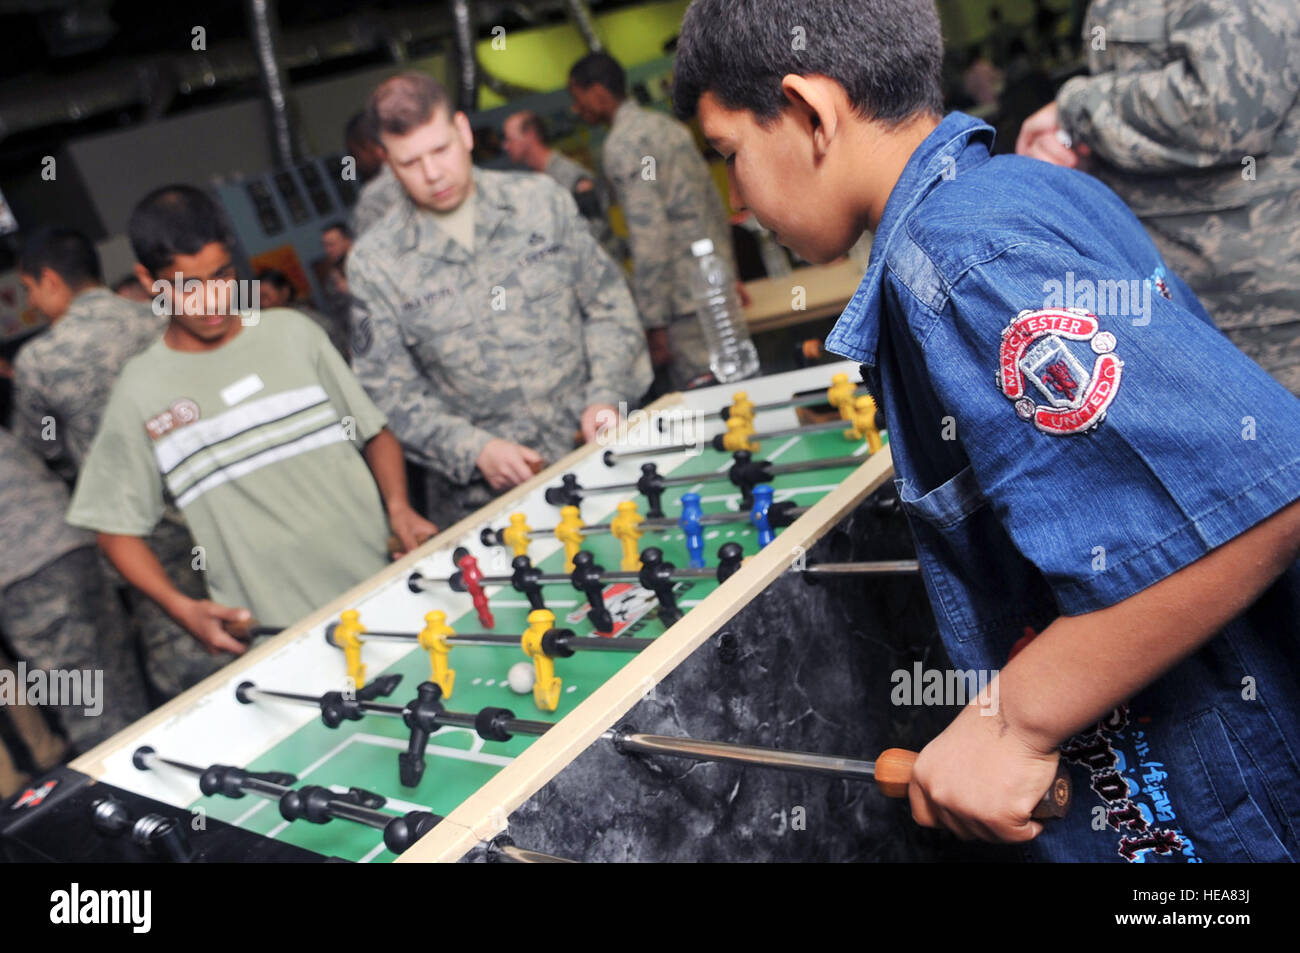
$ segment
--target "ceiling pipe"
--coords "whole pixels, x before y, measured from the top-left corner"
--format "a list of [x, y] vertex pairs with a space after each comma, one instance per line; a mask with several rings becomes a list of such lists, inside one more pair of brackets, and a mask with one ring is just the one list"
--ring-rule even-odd
[[[146, 121], [163, 117], [176, 97], [248, 83], [259, 78], [259, 63], [247, 40], [232, 40], [198, 51], [112, 61], [65, 78], [32, 77], [0, 84], [0, 141], [20, 133], [143, 107]], [[452, 18], [423, 11], [418, 13], [400, 12], [374, 13], [280, 33], [278, 48], [282, 69], [290, 70], [383, 49], [397, 65], [406, 62], [410, 45], [449, 38], [452, 34]], [[517, 10], [519, 0], [478, 0], [475, 9], [481, 22], [494, 22]], [[527, 5], [537, 21], [545, 14], [566, 11], [565, 0], [535, 0]], [[536, 92], [487, 78], [476, 68], [478, 81], [509, 96]], [[34, 4], [63, 5], [66, 0], [29, 0]]]
[[475, 45], [477, 37], [472, 9], [469, 0], [451, 0], [455, 46], [455, 56], [457, 80], [457, 100], [459, 110], [469, 113], [477, 110], [479, 79]]
[[598, 36], [594, 18], [586, 0], [566, 0], [566, 5], [570, 17], [573, 21], [587, 46], [590, 52], [603, 52], [604, 48], [602, 43]]
[[274, 0], [247, 0], [247, 12], [252, 44], [258, 65], [271, 134], [271, 144], [278, 166], [285, 168], [295, 165], [301, 153], [288, 99], [287, 73], [280, 58], [278, 48], [279, 31]]

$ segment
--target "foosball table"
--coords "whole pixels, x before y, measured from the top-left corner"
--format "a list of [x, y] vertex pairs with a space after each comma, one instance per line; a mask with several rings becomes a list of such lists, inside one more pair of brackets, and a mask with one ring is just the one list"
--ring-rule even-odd
[[[669, 396], [449, 529], [319, 611], [257, 645], [237, 661], [10, 801], [0, 812], [0, 846], [15, 859], [455, 861], [465, 859], [535, 861], [684, 856], [675, 834], [673, 850], [638, 849], [631, 834], [613, 831], [675, 777], [684, 790], [716, 769], [821, 779], [867, 811], [905, 794], [912, 755], [904, 749], [864, 751], [849, 727], [838, 750], [800, 728], [822, 751], [741, 742], [740, 738], [790, 738], [790, 728], [764, 733], [786, 704], [771, 693], [793, 684], [777, 662], [730, 684], [704, 672], [693, 684], [679, 681], [704, 656], [743, 672], [755, 636], [736, 621], [748, 606], [760, 621], [791, 607], [773, 587], [778, 581], [905, 579], [909, 593], [920, 593], [917, 565], [901, 550], [888, 559], [818, 559], [817, 542], [852, 513], [867, 509], [898, 524], [896, 499], [873, 497], [893, 476], [885, 433], [852, 364], [828, 364], [745, 382]], [[723, 738], [637, 730], [635, 719], [687, 727], [694, 707], [733, 726]], [[824, 666], [810, 681], [859, 677], [827, 647], [797, 669]], [[818, 684], [801, 684], [797, 671], [793, 683], [814, 710]], [[796, 820], [781, 807], [782, 829]]]

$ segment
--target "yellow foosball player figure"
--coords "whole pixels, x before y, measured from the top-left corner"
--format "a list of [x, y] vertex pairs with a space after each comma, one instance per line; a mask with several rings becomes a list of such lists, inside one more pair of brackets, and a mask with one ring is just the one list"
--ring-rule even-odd
[[616, 516], [611, 519], [610, 528], [612, 534], [622, 547], [621, 569], [628, 572], [639, 571], [641, 567], [641, 560], [637, 544], [644, 532], [639, 528], [643, 518], [637, 511], [637, 507], [635, 501], [623, 501], [618, 504]]
[[430, 680], [441, 688], [443, 697], [451, 697], [456, 673], [449, 665], [450, 645], [446, 642], [446, 638], [455, 634], [454, 629], [446, 623], [446, 612], [438, 610], [427, 612], [425, 618], [426, 626], [419, 632], [419, 646], [430, 654], [431, 672]]
[[571, 574], [574, 570], [574, 557], [581, 547], [583, 542], [582, 530], [583, 526], [579, 508], [570, 504], [561, 509], [561, 518], [554, 531], [556, 539], [563, 545], [565, 553], [565, 572]]
[[858, 388], [845, 373], [837, 373], [832, 378], [832, 383], [827, 392], [828, 403], [839, 411], [843, 419], [851, 423], [851, 417], [854, 407], [854, 400]]
[[726, 424], [727, 431], [722, 440], [723, 448], [728, 452], [734, 452], [742, 450], [757, 452], [762, 445], [750, 439], [754, 433], [754, 426], [752, 418], [728, 416]]
[[525, 513], [515, 513], [510, 516], [509, 524], [501, 533], [501, 539], [504, 544], [511, 549], [514, 557], [527, 555], [529, 546], [531, 529], [527, 523]]
[[339, 624], [334, 629], [333, 638], [336, 645], [343, 650], [348, 677], [356, 689], [363, 688], [366, 668], [361, 659], [363, 640], [359, 637], [366, 631], [359, 621], [359, 612], [355, 610], [347, 610], [341, 613]]
[[747, 392], [741, 391], [733, 394], [733, 402], [729, 409], [727, 419], [740, 418], [747, 419], [752, 424], [755, 412], [755, 404], [749, 398]]
[[850, 418], [852, 429], [844, 432], [845, 438], [855, 441], [866, 439], [869, 453], [873, 454], [882, 448], [883, 442], [876, 424], [877, 407], [874, 400], [868, 395], [863, 395], [856, 398]]
[[551, 610], [540, 609], [531, 611], [527, 617], [528, 625], [521, 639], [521, 648], [532, 660], [536, 675], [533, 690], [534, 701], [539, 709], [545, 711], [555, 711], [560, 699], [562, 680], [554, 675], [554, 660], [546, 655], [542, 646], [542, 638], [554, 627], [555, 617]]

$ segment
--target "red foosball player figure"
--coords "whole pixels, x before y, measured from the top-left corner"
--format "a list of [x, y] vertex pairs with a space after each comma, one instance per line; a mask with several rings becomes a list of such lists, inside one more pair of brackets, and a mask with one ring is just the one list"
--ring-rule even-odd
[[483, 575], [475, 558], [464, 548], [456, 550], [455, 563], [460, 571], [465, 590], [470, 594], [480, 623], [488, 629], [494, 628], [494, 618], [488, 607], [488, 600], [482, 586]]

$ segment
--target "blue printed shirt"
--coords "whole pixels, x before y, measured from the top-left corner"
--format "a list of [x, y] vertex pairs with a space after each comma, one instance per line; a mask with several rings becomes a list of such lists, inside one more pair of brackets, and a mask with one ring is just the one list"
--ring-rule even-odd
[[[1020, 156], [990, 156], [994, 130], [969, 116], [953, 112], [917, 148], [887, 202], [863, 282], [827, 340], [828, 349], [859, 362], [886, 415], [899, 493], [910, 519], [926, 586], [945, 646], [958, 669], [998, 669], [1028, 628], [1039, 632], [1058, 616], [1084, 614], [1115, 604], [1180, 570], [1300, 498], [1300, 403], [1221, 335], [1185, 283], [1171, 273], [1136, 218], [1110, 190], [1090, 176]], [[1300, 857], [1300, 567], [1298, 563], [1215, 639], [1100, 723], [1062, 745], [1077, 788], [1072, 817], [1053, 823], [1027, 850], [1034, 859], [1286, 860]], [[1093, 824], [1097, 805], [1107, 820], [1101, 831]]]

